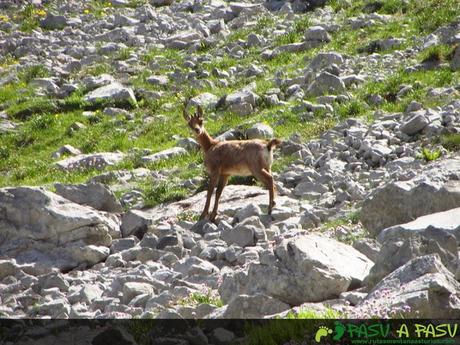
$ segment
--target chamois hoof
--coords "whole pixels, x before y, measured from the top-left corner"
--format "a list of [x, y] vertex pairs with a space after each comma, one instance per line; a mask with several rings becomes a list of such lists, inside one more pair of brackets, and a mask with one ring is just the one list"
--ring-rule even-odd
[[209, 218], [209, 221], [217, 225], [216, 218], [217, 218], [217, 214], [211, 214]]

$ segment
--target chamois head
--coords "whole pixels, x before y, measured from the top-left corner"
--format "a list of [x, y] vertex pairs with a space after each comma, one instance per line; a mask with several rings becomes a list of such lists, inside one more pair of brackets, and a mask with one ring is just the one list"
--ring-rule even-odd
[[187, 113], [186, 106], [184, 106], [183, 114], [184, 118], [187, 122], [190, 128], [194, 131], [196, 135], [200, 135], [203, 131], [203, 111], [200, 105], [197, 106], [197, 111], [191, 116]]

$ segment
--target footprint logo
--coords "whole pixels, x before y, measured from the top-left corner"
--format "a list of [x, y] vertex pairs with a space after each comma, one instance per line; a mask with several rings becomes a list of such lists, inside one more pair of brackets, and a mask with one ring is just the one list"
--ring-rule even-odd
[[340, 322], [339, 321], [335, 321], [335, 333], [336, 333], [333, 338], [333, 340], [337, 341], [341, 339], [342, 338], [344, 334], [346, 329], [344, 325]]
[[318, 343], [320, 343], [322, 337], [326, 336], [330, 334], [332, 334], [332, 329], [329, 328], [325, 326], [320, 326], [317, 332], [316, 331], [315, 340]]

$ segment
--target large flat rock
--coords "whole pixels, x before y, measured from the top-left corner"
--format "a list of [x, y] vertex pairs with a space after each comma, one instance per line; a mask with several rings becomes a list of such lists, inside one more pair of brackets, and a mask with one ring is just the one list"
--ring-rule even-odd
[[0, 258], [5, 259], [14, 258], [19, 264], [30, 263], [67, 270], [80, 266], [90, 266], [104, 260], [109, 254], [109, 248], [113, 238], [120, 237], [119, 222], [117, 218], [89, 207], [74, 203], [58, 195], [40, 188], [26, 187], [0, 188], [0, 226], [2, 230], [0, 236]]
[[456, 281], [454, 276], [442, 263], [438, 255], [434, 254], [413, 259], [384, 278], [369, 294], [366, 298], [357, 308], [351, 317], [364, 318], [378, 317], [383, 318], [423, 318], [430, 319], [443, 318], [456, 319], [460, 317], [460, 283]]
[[117, 82], [113, 82], [113, 83], [100, 87], [90, 92], [84, 96], [84, 100], [90, 103], [93, 103], [106, 101], [115, 104], [123, 105], [130, 104], [135, 105], [137, 102], [134, 93], [132, 89], [124, 86]]
[[414, 220], [419, 217], [430, 214], [460, 207], [460, 158], [455, 158], [429, 164], [425, 167], [425, 171], [419, 174], [414, 178], [408, 181], [396, 181], [390, 182], [382, 187], [375, 190], [368, 199], [364, 201], [361, 213], [361, 220], [365, 228], [373, 235], [377, 235], [384, 229], [392, 226], [409, 222]]
[[375, 264], [372, 268], [370, 273], [365, 282], [368, 287], [372, 287], [393, 271], [402, 266], [412, 259], [426, 255], [433, 254], [439, 255], [442, 263], [453, 273], [457, 272], [458, 260], [458, 251], [457, 242], [454, 236], [450, 233], [442, 229], [429, 226], [419, 231], [404, 231], [392, 233], [392, 236], [387, 235], [376, 258]]
[[[235, 185], [230, 185], [225, 187], [219, 202], [219, 214], [224, 213], [230, 216], [235, 215], [237, 209], [243, 208], [251, 204], [259, 205], [266, 208], [269, 200], [268, 190], [257, 186]], [[176, 202], [168, 204], [163, 204], [144, 211], [144, 217], [149, 217], [154, 222], [170, 219], [176, 219], [178, 215], [184, 212], [191, 212], [199, 215], [203, 210], [206, 199], [206, 190], [189, 198]], [[277, 195], [275, 199], [277, 206], [289, 205], [294, 204], [298, 204], [297, 200], [284, 196]], [[213, 206], [214, 196], [211, 201]]]
[[337, 298], [339, 294], [351, 288], [359, 287], [373, 265], [372, 261], [350, 246], [326, 237], [315, 235], [304, 235], [281, 241], [280, 245], [275, 248], [273, 260], [268, 262], [261, 258], [261, 263], [251, 264], [247, 273], [234, 274], [225, 279], [220, 288], [220, 292], [224, 301], [233, 299], [236, 295], [260, 293], [265, 294], [290, 305], [299, 305], [306, 302], [317, 302], [333, 298]]
[[69, 171], [79, 170], [94, 169], [101, 170], [108, 166], [117, 164], [122, 161], [125, 156], [123, 153], [103, 152], [98, 153], [86, 154], [81, 154], [71, 157], [62, 160], [55, 163], [58, 168]]
[[390, 227], [383, 230], [378, 237], [379, 242], [384, 242], [392, 238], [406, 238], [413, 235], [411, 234], [422, 232], [429, 227], [445, 231], [456, 237], [457, 243], [460, 246], [460, 208], [455, 208], [450, 210], [431, 214], [419, 217], [413, 221], [406, 223]]

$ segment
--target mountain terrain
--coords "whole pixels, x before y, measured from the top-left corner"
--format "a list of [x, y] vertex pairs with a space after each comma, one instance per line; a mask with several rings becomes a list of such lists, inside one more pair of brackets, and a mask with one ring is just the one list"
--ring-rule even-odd
[[[0, 1], [0, 317], [5, 318], [183, 318], [188, 319], [217, 318], [460, 318], [460, 272], [458, 251], [460, 229], [460, 4], [455, 0], [298, 0], [288, 1], [160, 0]], [[216, 223], [198, 219], [206, 200], [207, 178], [199, 145], [183, 117], [184, 106], [192, 114], [198, 105], [204, 109], [205, 129], [218, 140], [279, 138], [283, 142], [274, 152], [273, 174], [278, 193], [272, 214], [267, 216], [268, 190], [253, 177], [232, 177], [222, 196]], [[218, 343], [228, 343], [228, 333]]]

